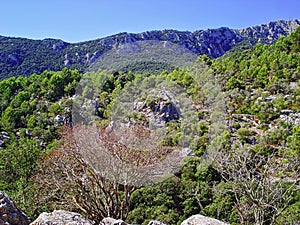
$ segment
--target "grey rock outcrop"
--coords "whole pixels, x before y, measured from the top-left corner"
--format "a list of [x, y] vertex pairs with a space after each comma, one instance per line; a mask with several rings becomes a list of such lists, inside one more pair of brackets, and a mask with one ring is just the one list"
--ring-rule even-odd
[[300, 124], [300, 113], [292, 113], [294, 112], [287, 113], [288, 110], [284, 110], [282, 111], [281, 112], [280, 119], [284, 121], [284, 122], [288, 124], [292, 124], [294, 126], [299, 126]]
[[[166, 91], [160, 91], [155, 98], [153, 96], [153, 99], [140, 102], [136, 102], [133, 107], [133, 108], [136, 112], [144, 114], [147, 121], [150, 124], [155, 127], [164, 127], [166, 123], [173, 120], [177, 120], [181, 118], [181, 114], [180, 110], [176, 105], [177, 101], [172, 94]], [[149, 101], [148, 103], [146, 102]]]
[[99, 225], [128, 225], [127, 223], [122, 220], [113, 219], [113, 218], [108, 217], [106, 218], [105, 218], [101, 221]]
[[43, 213], [34, 221], [29, 225], [92, 225], [92, 223], [84, 218], [79, 214], [78, 213], [70, 212], [62, 210], [56, 210], [51, 213]]
[[9, 196], [5, 194], [6, 193], [0, 191], [0, 225], [26, 225], [30, 224], [30, 221], [28, 217], [19, 209], [17, 207], [14, 203], [9, 197]]
[[269, 22], [270, 23], [260, 25], [238, 30], [238, 31], [242, 36], [252, 38], [256, 40], [261, 43], [271, 43], [273, 42], [281, 36], [283, 36], [287, 35], [293, 31], [300, 25], [300, 21], [298, 20], [292, 20], [288, 21], [280, 20], [279, 21]]
[[9, 135], [6, 131], [1, 131], [0, 134], [0, 149], [6, 148], [5, 147], [5, 143], [10, 141], [11, 139]]
[[225, 223], [221, 221], [211, 218], [200, 215], [195, 215], [185, 220], [180, 224], [183, 225], [228, 225], [228, 223]]

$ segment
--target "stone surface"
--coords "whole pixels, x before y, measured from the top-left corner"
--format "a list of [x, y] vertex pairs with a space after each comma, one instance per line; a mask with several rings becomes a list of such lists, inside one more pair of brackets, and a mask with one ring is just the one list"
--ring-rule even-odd
[[[147, 121], [151, 126], [158, 127], [164, 127], [166, 122], [168, 122], [172, 120], [175, 120], [180, 119], [181, 115], [180, 116], [180, 111], [181, 110], [176, 107], [177, 100], [171, 95], [173, 94], [168, 92], [168, 91], [163, 90], [156, 94], [158, 95], [153, 99], [151, 100], [148, 99], [142, 102], [136, 102], [133, 107], [133, 111], [134, 110], [139, 113], [143, 113], [144, 114]], [[147, 101], [149, 101], [148, 105]]]
[[9, 196], [5, 194], [6, 193], [0, 191], [0, 225], [26, 225], [30, 224], [30, 221], [26, 215], [19, 209], [17, 207], [14, 203], [9, 197]]
[[83, 218], [80, 214], [72, 212], [70, 212], [62, 210], [56, 210], [51, 213], [43, 213], [33, 222], [29, 225], [92, 225], [92, 222], [88, 221], [88, 220]]
[[5, 147], [5, 143], [10, 141], [11, 139], [9, 135], [6, 131], [1, 131], [0, 134], [0, 149], [6, 148]]
[[128, 225], [127, 223], [122, 220], [113, 219], [113, 218], [108, 217], [106, 218], [105, 218], [101, 221], [99, 225]]
[[286, 112], [287, 110], [281, 112], [280, 119], [284, 121], [284, 122], [288, 124], [292, 124], [294, 126], [298, 125], [299, 127], [300, 123], [300, 113], [291, 113], [293, 112], [288, 113]]
[[228, 225], [228, 223], [225, 223], [221, 221], [211, 218], [200, 215], [195, 215], [185, 220], [180, 224], [183, 225]]

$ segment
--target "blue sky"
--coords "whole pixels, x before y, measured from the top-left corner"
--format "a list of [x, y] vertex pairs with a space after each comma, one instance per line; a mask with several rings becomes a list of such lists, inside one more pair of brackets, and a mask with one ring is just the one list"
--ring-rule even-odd
[[129, 32], [134, 33], [149, 30], [172, 29], [192, 31], [225, 26], [232, 28], [244, 28], [250, 26], [262, 24], [271, 21], [282, 19], [286, 20], [295, 19], [300, 19], [300, 0], [204, 0], [103, 0], [8, 0], [2, 0], [0, 4], [0, 35], [7, 36], [23, 37], [36, 39], [51, 38], [56, 38], [71, 42], [77, 42], [95, 39], [122, 32]]

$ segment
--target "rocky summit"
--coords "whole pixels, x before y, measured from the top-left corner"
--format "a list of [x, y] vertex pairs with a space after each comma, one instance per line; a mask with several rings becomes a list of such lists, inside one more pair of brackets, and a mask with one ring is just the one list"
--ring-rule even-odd
[[106, 52], [114, 48], [118, 48], [125, 44], [141, 41], [157, 41], [177, 44], [198, 55], [205, 54], [212, 58], [221, 56], [230, 50], [238, 46], [250, 46], [259, 43], [264, 43], [269, 44], [275, 42], [279, 37], [288, 35], [300, 25], [300, 21], [296, 19], [295, 20], [285, 21], [281, 20], [251, 27], [242, 29], [232, 29], [224, 27], [216, 29], [201, 30], [193, 32], [186, 31], [168, 30], [148, 31], [136, 34], [128, 33], [122, 33], [94, 40], [78, 43], [68, 43], [61, 40], [51, 39], [37, 40], [33, 40], [22, 38], [16, 38], [0, 36], [0, 79], [12, 76], [29, 75], [33, 73], [40, 73], [46, 70], [51, 70], [58, 71], [65, 67], [73, 69], [78, 69], [81, 73], [89, 68]]

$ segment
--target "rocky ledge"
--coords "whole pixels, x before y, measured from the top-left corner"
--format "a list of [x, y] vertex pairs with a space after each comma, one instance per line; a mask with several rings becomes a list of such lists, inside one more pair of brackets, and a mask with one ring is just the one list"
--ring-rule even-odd
[[62, 210], [56, 210], [51, 213], [43, 213], [33, 222], [29, 225], [92, 225], [92, 222], [89, 221], [84, 218], [79, 214], [78, 213], [70, 212]]
[[[30, 219], [26, 215], [26, 214], [19, 209], [9, 197], [6, 193], [0, 191], [0, 225], [93, 225], [92, 221], [90, 221], [77, 213], [60, 210], [56, 210], [51, 213], [43, 213], [34, 221], [30, 223]], [[206, 217], [201, 215], [194, 215], [181, 223], [181, 225], [228, 225], [221, 221], [211, 218]], [[129, 225], [129, 224], [121, 220], [114, 219], [109, 217], [103, 219], [98, 225]], [[167, 225], [162, 222], [153, 220], [148, 223], [148, 225]]]

